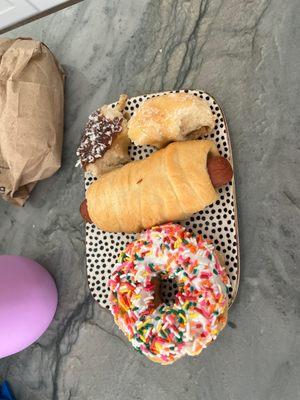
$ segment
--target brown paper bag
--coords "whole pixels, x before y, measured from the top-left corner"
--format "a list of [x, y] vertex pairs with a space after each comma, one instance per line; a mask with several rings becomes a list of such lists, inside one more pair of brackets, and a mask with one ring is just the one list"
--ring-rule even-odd
[[23, 205], [37, 182], [51, 176], [60, 168], [63, 133], [64, 79], [63, 71], [50, 51], [43, 43], [29, 39], [18, 38], [13, 40], [7, 39], [0, 39], [0, 194], [2, 198], [16, 205]]

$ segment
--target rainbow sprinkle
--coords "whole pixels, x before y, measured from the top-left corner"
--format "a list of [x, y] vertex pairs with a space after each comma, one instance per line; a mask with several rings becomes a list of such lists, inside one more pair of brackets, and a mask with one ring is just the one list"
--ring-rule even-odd
[[[163, 364], [170, 364], [185, 354], [192, 355], [199, 354], [219, 333], [226, 323], [228, 304], [227, 288], [230, 284], [225, 269], [221, 266], [215, 253], [213, 245], [187, 231], [180, 225], [171, 223], [149, 229], [142, 233], [137, 240], [129, 244], [126, 249], [119, 257], [119, 262], [113, 270], [110, 282], [111, 293], [110, 298], [111, 311], [117, 324], [137, 350], [153, 361]], [[171, 278], [176, 280], [179, 289], [173, 305], [160, 304], [156, 306], [154, 298], [155, 288], [155, 280], [158, 276], [161, 279]]]

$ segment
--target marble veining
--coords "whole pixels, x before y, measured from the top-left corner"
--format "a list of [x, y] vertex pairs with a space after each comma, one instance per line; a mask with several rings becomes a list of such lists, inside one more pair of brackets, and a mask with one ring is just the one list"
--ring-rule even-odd
[[[21, 353], [0, 361], [0, 378], [8, 378], [19, 400], [67, 399], [108, 400], [226, 399], [231, 400], [297, 400], [300, 395], [299, 288], [300, 284], [299, 223], [300, 202], [299, 121], [299, 1], [282, 2], [269, 0], [217, 0], [213, 1], [185, 0], [86, 0], [78, 4], [10, 32], [9, 37], [33, 37], [46, 43], [64, 67], [66, 74], [65, 132], [63, 154], [63, 166], [57, 174], [36, 187], [29, 202], [20, 210], [0, 201], [0, 253], [21, 254], [35, 259], [45, 266], [55, 278], [59, 292], [59, 307], [53, 323], [39, 341]], [[115, 101], [123, 91], [131, 96], [177, 88], [203, 89], [214, 95], [222, 105], [228, 120], [233, 148], [239, 211], [241, 251], [241, 281], [239, 295], [230, 312], [229, 324], [215, 343], [199, 357], [185, 358], [169, 367], [156, 366], [134, 351], [114, 324], [111, 315], [94, 303], [87, 287], [85, 267], [84, 225], [78, 212], [83, 193], [83, 177], [80, 169], [74, 167], [76, 160], [75, 151], [88, 115], [100, 105]]]

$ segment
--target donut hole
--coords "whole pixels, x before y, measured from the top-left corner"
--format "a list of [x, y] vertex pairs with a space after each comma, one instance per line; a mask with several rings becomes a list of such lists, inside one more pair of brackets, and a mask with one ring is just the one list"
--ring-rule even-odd
[[178, 294], [178, 286], [177, 282], [175, 278], [164, 278], [160, 277], [160, 295], [161, 303], [164, 303], [170, 306], [171, 306], [175, 303], [176, 297], [177, 292]]

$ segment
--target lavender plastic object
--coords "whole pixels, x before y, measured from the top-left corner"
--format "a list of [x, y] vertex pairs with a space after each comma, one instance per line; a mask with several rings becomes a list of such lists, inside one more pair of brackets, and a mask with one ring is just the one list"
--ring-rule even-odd
[[56, 310], [58, 298], [57, 290], [53, 278], [41, 265], [34, 261], [20, 256], [2, 255], [0, 258], [0, 358], [11, 355], [24, 349], [37, 340], [44, 332], [47, 329], [53, 318]]

